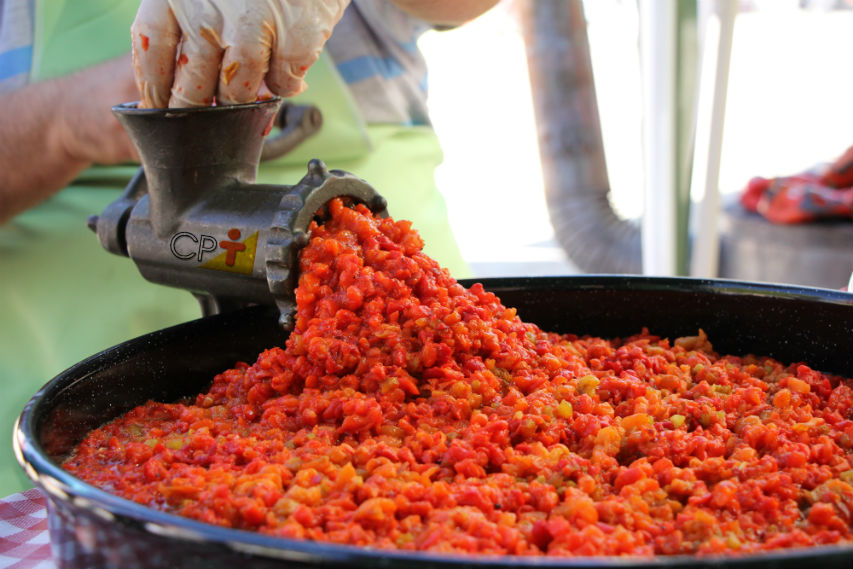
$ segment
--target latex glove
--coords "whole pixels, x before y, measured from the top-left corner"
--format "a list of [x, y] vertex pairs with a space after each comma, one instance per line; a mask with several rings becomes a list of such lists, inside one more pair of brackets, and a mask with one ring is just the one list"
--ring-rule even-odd
[[343, 0], [142, 0], [132, 27], [133, 65], [143, 108], [209, 106], [215, 99], [218, 104], [237, 104], [255, 101], [264, 83], [273, 93], [286, 97], [301, 93], [305, 88], [304, 75], [318, 57], [322, 48], [349, 2]]

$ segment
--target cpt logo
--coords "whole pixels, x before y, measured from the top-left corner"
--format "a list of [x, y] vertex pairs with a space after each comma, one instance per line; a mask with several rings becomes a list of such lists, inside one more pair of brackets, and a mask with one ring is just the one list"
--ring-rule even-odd
[[[231, 228], [227, 234], [227, 239], [218, 240], [212, 236], [203, 234], [197, 235], [190, 232], [178, 232], [170, 239], [170, 250], [174, 257], [183, 260], [194, 260], [202, 264], [198, 267], [247, 274], [252, 274], [257, 246], [258, 232], [241, 241], [242, 233], [239, 228]], [[210, 254], [220, 253], [210, 258]]]

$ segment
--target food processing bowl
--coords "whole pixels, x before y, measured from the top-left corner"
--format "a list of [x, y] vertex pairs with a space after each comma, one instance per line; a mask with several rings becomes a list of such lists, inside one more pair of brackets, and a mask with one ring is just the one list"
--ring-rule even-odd
[[[59, 567], [156, 567], [214, 568], [348, 567], [357, 568], [546, 567], [551, 568], [728, 567], [813, 567], [848, 569], [853, 565], [853, 543], [734, 556], [568, 557], [469, 556], [403, 552], [286, 539], [219, 527], [157, 511], [104, 492], [74, 477], [59, 467], [62, 461], [90, 430], [149, 400], [173, 401], [204, 391], [214, 376], [241, 361], [253, 362], [262, 350], [285, 342], [286, 336], [277, 323], [277, 310], [258, 306], [226, 314], [204, 318], [133, 339], [82, 361], [50, 381], [29, 402], [20, 417], [14, 435], [18, 459], [32, 480], [47, 495], [50, 538]], [[833, 290], [719, 280], [617, 276], [576, 276], [571, 277], [503, 278], [479, 280], [508, 307], [516, 307], [521, 318], [548, 331], [613, 338], [633, 335], [647, 327], [652, 334], [672, 338], [694, 335], [703, 328], [718, 353], [771, 356], [785, 363], [805, 362], [815, 369], [853, 378], [853, 294]]]

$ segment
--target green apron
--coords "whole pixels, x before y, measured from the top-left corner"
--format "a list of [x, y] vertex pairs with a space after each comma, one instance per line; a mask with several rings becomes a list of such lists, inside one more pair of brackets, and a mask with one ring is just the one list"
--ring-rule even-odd
[[[71, 186], [0, 227], [0, 379], [5, 390], [0, 407], [0, 498], [32, 486], [14, 459], [11, 447], [11, 426], [29, 398], [49, 379], [80, 360], [125, 340], [200, 316], [198, 305], [190, 293], [146, 282], [131, 261], [105, 252], [85, 223], [88, 215], [101, 212], [120, 193], [136, 166], [91, 167]], [[395, 218], [412, 220], [427, 244], [426, 251], [459, 278], [470, 276], [450, 230], [442, 197], [434, 186], [434, 170], [441, 160], [441, 151], [432, 128], [394, 125], [365, 125], [330, 58], [325, 53], [308, 74], [309, 92], [295, 99], [316, 104], [324, 115], [324, 129], [290, 155], [262, 166], [257, 181], [293, 185], [305, 174], [309, 158], [322, 158], [330, 168], [347, 170], [370, 182], [389, 201], [389, 211]], [[139, 0], [37, 0], [32, 81], [42, 81], [120, 56], [128, 50], [129, 31]]]

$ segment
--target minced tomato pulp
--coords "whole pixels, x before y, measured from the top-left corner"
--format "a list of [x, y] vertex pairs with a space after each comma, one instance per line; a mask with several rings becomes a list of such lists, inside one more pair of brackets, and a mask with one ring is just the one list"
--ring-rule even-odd
[[852, 542], [853, 532], [853, 381], [796, 364], [787, 365], [766, 357], [719, 355], [704, 333], [670, 340], [642, 330], [630, 338], [611, 339], [550, 333], [524, 321], [479, 284], [466, 289], [421, 251], [423, 243], [408, 222], [374, 218], [364, 206], [348, 207], [334, 199], [326, 223], [312, 226], [310, 242], [301, 253], [295, 328], [283, 348], [264, 350], [253, 364], [241, 363], [215, 377], [210, 388], [190, 401], [175, 403], [149, 402], [90, 433], [63, 465], [66, 470], [98, 487], [150, 507], [218, 525], [286, 537], [390, 549], [459, 553], [562, 556], [744, 553], [780, 548]]

